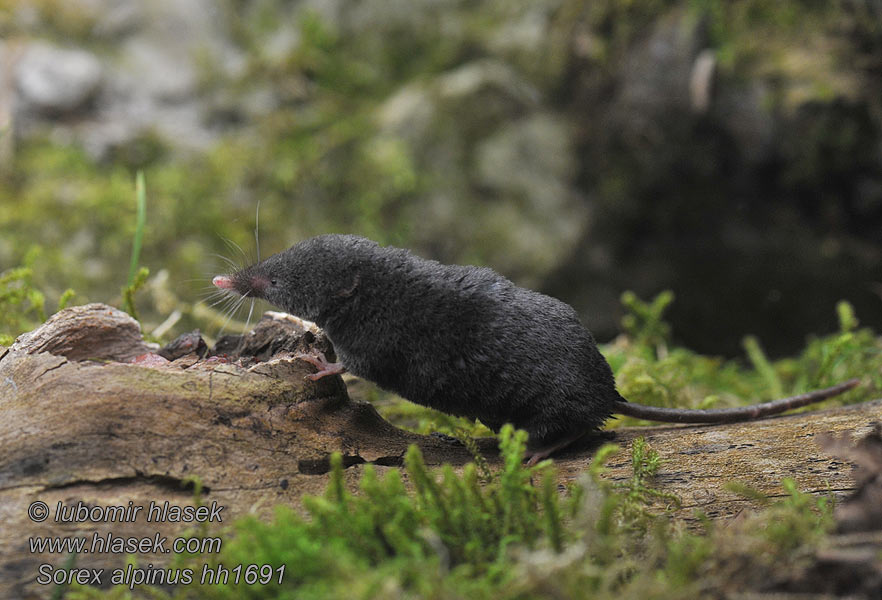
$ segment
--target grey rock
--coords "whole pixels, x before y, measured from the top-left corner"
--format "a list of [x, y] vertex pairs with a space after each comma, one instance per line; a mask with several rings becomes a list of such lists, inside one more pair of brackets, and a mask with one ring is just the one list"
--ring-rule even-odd
[[543, 108], [541, 89], [506, 61], [482, 58], [441, 74], [432, 80], [410, 83], [393, 94], [376, 112], [382, 136], [405, 141], [417, 170], [433, 182], [431, 189], [410, 199], [407, 210], [412, 242], [448, 262], [473, 262], [475, 257], [461, 255], [464, 248], [473, 247], [474, 238], [484, 239], [482, 259], [522, 284], [535, 285], [573, 250], [589, 215], [583, 198], [574, 190], [575, 161], [570, 122]]
[[97, 57], [90, 53], [79, 49], [64, 49], [44, 43], [33, 43], [26, 49], [18, 65], [16, 75], [18, 91], [25, 108], [30, 108], [37, 112], [52, 114], [62, 114], [74, 112], [81, 108], [97, 94], [102, 84], [104, 71], [102, 64]]
[[535, 200], [536, 204], [546, 209], [558, 209], [565, 182], [574, 174], [576, 165], [571, 152], [570, 129], [565, 121], [547, 113], [536, 113], [525, 118], [505, 125], [495, 134], [482, 141], [476, 149], [477, 175], [480, 184], [497, 190], [526, 196]]
[[113, 0], [109, 1], [99, 0], [89, 0], [103, 6], [96, 16], [96, 21], [93, 31], [95, 36], [105, 39], [118, 39], [139, 29], [144, 23], [144, 4], [135, 0]]
[[137, 36], [127, 41], [124, 46], [123, 57], [125, 73], [118, 72], [119, 77], [127, 76], [133, 93], [143, 94], [161, 101], [170, 102], [184, 101], [194, 93], [198, 80], [195, 68], [184, 48], [180, 46], [161, 44], [149, 36]]
[[291, 53], [300, 43], [300, 33], [292, 24], [285, 24], [280, 27], [270, 35], [261, 48], [261, 52], [267, 60], [273, 63], [281, 63], [286, 60]]
[[[72, 10], [91, 27], [92, 38], [103, 50], [100, 58], [81, 49], [61, 49], [44, 42], [28, 42], [16, 70], [16, 136], [46, 135], [83, 146], [95, 159], [102, 159], [151, 131], [165, 138], [172, 147], [186, 151], [205, 149], [217, 140], [222, 128], [228, 124], [213, 119], [218, 101], [207, 81], [218, 87], [246, 72], [247, 56], [233, 41], [222, 5], [211, 0], [154, 0], [145, 3], [134, 0], [71, 0], [64, 10]], [[40, 32], [47, 24], [41, 22], [41, 12], [21, 10], [15, 20], [20, 29]], [[75, 113], [78, 119], [57, 119]], [[263, 97], [258, 104], [268, 105]]]
[[504, 62], [491, 59], [483, 59], [468, 63], [440, 77], [437, 82], [439, 96], [445, 100], [455, 100], [472, 97], [485, 93], [499, 96], [523, 106], [535, 106], [541, 100], [541, 96], [536, 88], [522, 77], [517, 72]]
[[383, 103], [378, 110], [377, 119], [382, 130], [387, 133], [406, 138], [413, 141], [418, 141], [427, 131], [436, 115], [436, 111], [431, 92], [424, 84], [410, 84], [401, 88]]
[[300, 9], [307, 12], [318, 15], [321, 21], [335, 28], [340, 26], [344, 16], [349, 14], [353, 4], [344, 0], [303, 0], [300, 4]]
[[[79, 22], [91, 24], [91, 34], [94, 39], [100, 41], [110, 41], [118, 39], [131, 33], [143, 24], [146, 3], [135, 0], [64, 0], [64, 10], [65, 14], [75, 15]], [[37, 23], [32, 24], [36, 27]]]
[[690, 95], [693, 111], [699, 114], [705, 114], [710, 107], [713, 97], [713, 86], [717, 68], [716, 53], [709, 48], [701, 51], [695, 60], [690, 78]]
[[[475, 148], [475, 178], [479, 188], [491, 190], [498, 200], [488, 219], [488, 223], [507, 223], [504, 228], [491, 226], [505, 236], [507, 250], [495, 256], [494, 264], [510, 273], [518, 273], [521, 280], [536, 285], [543, 274], [554, 268], [572, 249], [579, 238], [588, 217], [587, 205], [572, 185], [576, 167], [570, 125], [566, 120], [546, 112], [535, 112], [522, 119], [504, 124], [495, 133], [480, 141]], [[546, 242], [551, 239], [555, 240], [554, 245]]]
[[237, 100], [235, 99], [231, 102], [234, 104], [238, 103], [245, 114], [252, 118], [261, 116], [269, 113], [279, 107], [279, 99], [277, 95], [271, 87], [266, 85], [253, 88], [243, 95]]
[[696, 58], [705, 46], [704, 36], [699, 23], [688, 14], [681, 11], [672, 11], [656, 23], [651, 34], [631, 50], [625, 60], [621, 72], [621, 90], [619, 96], [620, 109], [624, 112], [643, 115], [650, 117], [671, 109], [688, 111], [692, 109], [692, 101], [690, 93], [690, 83]]
[[[345, 10], [340, 11], [339, 0], [315, 0], [307, 3], [312, 5], [313, 10], [318, 9], [325, 18], [332, 18], [335, 13], [339, 15], [339, 22], [341, 27], [351, 31], [368, 31], [379, 28], [386, 30], [390, 28], [403, 27], [413, 30], [431, 31], [440, 27], [445, 33], [452, 34], [454, 28], [453, 23], [460, 18], [459, 11], [460, 0], [363, 0], [359, 2], [341, 3]], [[318, 5], [328, 5], [322, 9]]]
[[549, 36], [550, 22], [555, 9], [559, 6], [560, 2], [546, 2], [541, 4], [529, 3], [526, 7], [521, 7], [517, 14], [512, 15], [488, 34], [488, 47], [496, 54], [511, 56], [529, 57], [531, 63], [539, 61], [545, 56], [542, 50], [548, 42]]
[[761, 80], [752, 80], [739, 85], [732, 83], [721, 90], [714, 99], [713, 114], [723, 125], [735, 142], [743, 158], [751, 164], [758, 164], [771, 159], [775, 153], [776, 131], [775, 117], [768, 108], [771, 102], [772, 91], [766, 83]]

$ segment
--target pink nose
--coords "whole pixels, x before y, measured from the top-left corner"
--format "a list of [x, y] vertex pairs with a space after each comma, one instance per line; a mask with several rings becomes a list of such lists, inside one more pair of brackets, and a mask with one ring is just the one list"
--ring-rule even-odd
[[213, 278], [212, 283], [217, 287], [230, 290], [234, 289], [234, 284], [232, 278], [228, 276], [222, 275], [218, 275]]

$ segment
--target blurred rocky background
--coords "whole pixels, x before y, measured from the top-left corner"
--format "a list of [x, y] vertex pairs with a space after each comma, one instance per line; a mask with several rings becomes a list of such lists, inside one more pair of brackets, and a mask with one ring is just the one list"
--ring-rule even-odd
[[358, 233], [448, 262], [488, 264], [514, 280], [573, 303], [601, 341], [616, 336], [623, 289], [647, 298], [669, 288], [678, 296], [669, 313], [676, 339], [698, 351], [738, 356], [743, 335], [756, 333], [773, 355], [801, 347], [807, 334], [834, 330], [836, 300], [849, 299], [865, 325], [882, 325], [882, 0], [510, 0], [499, 2], [469, 0], [0, 0], [0, 272], [25, 263], [48, 296], [47, 307], [70, 286], [79, 300], [113, 301], [125, 280], [135, 221], [134, 172], [144, 170], [149, 191], [142, 263], [150, 268], [153, 294], [139, 299], [147, 331], [174, 311], [182, 313], [178, 331], [200, 324], [199, 312], [189, 308], [215, 271], [227, 269], [215, 254], [248, 261], [224, 243], [225, 237], [255, 256], [255, 211], [260, 201], [260, 251], [265, 256], [309, 235], [333, 231]]

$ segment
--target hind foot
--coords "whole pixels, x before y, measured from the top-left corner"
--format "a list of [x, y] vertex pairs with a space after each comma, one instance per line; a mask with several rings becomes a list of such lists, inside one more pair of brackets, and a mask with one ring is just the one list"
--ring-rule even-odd
[[307, 362], [313, 365], [319, 370], [313, 374], [307, 375], [303, 378], [316, 381], [326, 376], [341, 374], [345, 372], [346, 370], [342, 363], [338, 362], [334, 363], [329, 363], [326, 358], [323, 352], [318, 351], [313, 354], [301, 353], [296, 354], [294, 358]]
[[525, 458], [527, 466], [533, 466], [542, 460], [548, 457], [552, 454], [566, 447], [585, 436], [588, 432], [581, 432], [561, 438], [556, 442], [537, 448], [528, 448], [525, 453]]

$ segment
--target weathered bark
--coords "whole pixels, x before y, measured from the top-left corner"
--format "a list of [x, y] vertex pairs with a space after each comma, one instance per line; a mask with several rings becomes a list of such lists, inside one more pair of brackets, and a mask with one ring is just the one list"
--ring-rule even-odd
[[[400, 465], [408, 445], [417, 443], [429, 464], [463, 464], [471, 458], [463, 447], [438, 438], [407, 433], [385, 422], [369, 404], [351, 402], [341, 377], [326, 377], [314, 383], [303, 379], [314, 367], [294, 358], [294, 349], [327, 348], [322, 335], [297, 324], [295, 341], [275, 338], [260, 347], [279, 349], [271, 359], [251, 364], [189, 355], [167, 364], [154, 356], [134, 358], [151, 350], [141, 339], [137, 323], [113, 308], [96, 304], [64, 310], [36, 331], [19, 338], [11, 348], [0, 350], [0, 544], [0, 597], [47, 597], [52, 588], [35, 584], [39, 565], [63, 566], [67, 554], [30, 553], [29, 537], [91, 535], [126, 537], [170, 536], [166, 548], [189, 523], [146, 522], [150, 501], [181, 506], [194, 504], [192, 477], [201, 482], [203, 503], [223, 506], [223, 525], [251, 511], [266, 516], [277, 503], [296, 505], [301, 495], [324, 490], [330, 452], [342, 451], [350, 484], [354, 485], [366, 461], [383, 467]], [[849, 464], [829, 457], [812, 439], [823, 432], [867, 434], [874, 420], [882, 420], [882, 402], [832, 410], [716, 427], [665, 427], [619, 430], [614, 437], [626, 450], [611, 463], [608, 477], [622, 480], [630, 475], [629, 447], [635, 436], [643, 435], [666, 460], [656, 483], [684, 500], [681, 513], [688, 518], [696, 507], [712, 517], [734, 515], [748, 503], [721, 488], [726, 481], [739, 480], [772, 496], [781, 494], [780, 479], [793, 476], [803, 490], [844, 493], [855, 488]], [[145, 506], [139, 519], [123, 523], [55, 523], [57, 503], [73, 507], [80, 501], [92, 506]], [[562, 482], [575, 478], [590, 463], [591, 453], [574, 451], [556, 460]], [[110, 568], [122, 565], [124, 554], [82, 554], [77, 557], [77, 566]], [[43, 522], [29, 520], [28, 506], [37, 500], [48, 504], [50, 517]], [[172, 554], [138, 554], [138, 564], [166, 564]], [[479, 444], [492, 458], [495, 442], [485, 439]]]
[[[751, 502], [723, 487], [730, 481], [742, 482], [771, 498], [785, 495], [781, 486], [783, 478], [793, 478], [801, 490], [819, 494], [831, 493], [840, 497], [855, 490], [855, 482], [850, 463], [833, 457], [817, 443], [817, 438], [827, 434], [844, 435], [855, 440], [870, 433], [876, 421], [882, 420], [882, 400], [862, 404], [728, 425], [670, 426], [618, 429], [614, 441], [626, 449], [610, 461], [609, 479], [623, 482], [631, 473], [630, 444], [637, 437], [642, 436], [663, 457], [663, 464], [654, 482], [658, 488], [677, 495], [682, 501], [678, 516], [689, 521], [695, 520], [695, 510], [703, 511], [709, 518], [730, 517], [751, 506]], [[590, 464], [590, 457], [564, 455], [556, 462], [563, 481], [575, 479]]]

